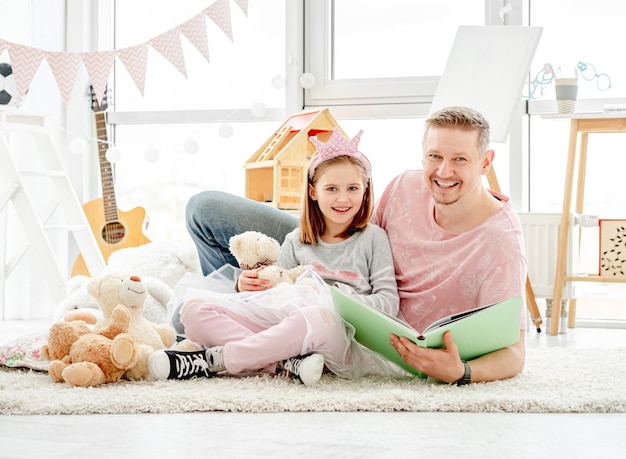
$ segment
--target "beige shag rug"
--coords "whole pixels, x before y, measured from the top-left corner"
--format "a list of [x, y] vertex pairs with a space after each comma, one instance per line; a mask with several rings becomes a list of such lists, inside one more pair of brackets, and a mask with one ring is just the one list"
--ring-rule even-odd
[[92, 388], [74, 388], [62, 383], [53, 383], [46, 372], [0, 367], [0, 414], [37, 415], [47, 414], [164, 413], [219, 411], [246, 412], [366, 411], [539, 412], [569, 413], [574, 412], [626, 412], [626, 349], [582, 349], [549, 348], [528, 350], [525, 371], [519, 376], [508, 380], [457, 387], [414, 378], [400, 379], [367, 377], [356, 380], [344, 380], [325, 374], [318, 385], [308, 388], [290, 379], [265, 375], [246, 377], [222, 377], [184, 381], [135, 382], [125, 381]]

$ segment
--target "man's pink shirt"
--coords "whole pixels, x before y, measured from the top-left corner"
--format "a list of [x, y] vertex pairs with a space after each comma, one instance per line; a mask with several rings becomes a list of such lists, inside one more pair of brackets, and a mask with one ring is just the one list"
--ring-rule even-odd
[[521, 329], [526, 327], [526, 302], [525, 289], [527, 266], [521, 223], [508, 198], [496, 192], [490, 192], [505, 204], [480, 225], [464, 233], [452, 233], [439, 227], [434, 218], [434, 202], [423, 180], [422, 171], [405, 171], [393, 180], [385, 190], [377, 205], [372, 221], [386, 230], [391, 244], [400, 298], [400, 313], [418, 332], [439, 318], [481, 306], [492, 304], [518, 295], [522, 296], [524, 305], [521, 317]]

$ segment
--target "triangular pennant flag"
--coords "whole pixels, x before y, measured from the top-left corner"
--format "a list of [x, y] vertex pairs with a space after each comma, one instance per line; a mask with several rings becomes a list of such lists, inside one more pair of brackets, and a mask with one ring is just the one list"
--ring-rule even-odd
[[187, 78], [185, 62], [179, 33], [177, 29], [173, 29], [154, 38], [150, 42], [151, 46], [160, 53], [168, 60]]
[[136, 85], [142, 96], [144, 95], [145, 83], [147, 70], [147, 55], [148, 49], [147, 42], [143, 44], [127, 48], [120, 49], [117, 54], [120, 60], [126, 69]]
[[109, 51], [87, 52], [80, 54], [81, 58], [89, 76], [94, 93], [98, 102], [102, 102], [115, 57], [115, 51], [111, 50]]
[[232, 25], [230, 11], [229, 0], [218, 0], [204, 10], [204, 13], [229, 37], [232, 42], [233, 40]]
[[66, 106], [68, 104], [75, 82], [77, 76], [77, 72], [81, 61], [78, 53], [60, 52], [47, 52], [45, 56], [56, 81]]
[[235, 2], [240, 8], [246, 17], [247, 17], [248, 13], [248, 0], [235, 0]]
[[196, 48], [206, 59], [210, 63], [207, 31], [206, 26], [206, 16], [202, 13], [181, 25], [179, 28], [180, 31]]
[[16, 83], [17, 99], [21, 100], [25, 94], [44, 57], [44, 53], [42, 50], [21, 45], [11, 43], [8, 48], [9, 56]]

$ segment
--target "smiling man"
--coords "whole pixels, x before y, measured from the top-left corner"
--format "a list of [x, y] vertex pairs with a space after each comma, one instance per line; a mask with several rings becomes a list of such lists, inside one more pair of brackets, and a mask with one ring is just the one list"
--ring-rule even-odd
[[[491, 304], [519, 295], [524, 298], [527, 269], [521, 224], [508, 198], [484, 187], [482, 179], [492, 166], [494, 151], [489, 148], [489, 124], [479, 112], [466, 107], [448, 107], [434, 114], [426, 120], [423, 141], [423, 171], [406, 171], [390, 183], [377, 206], [374, 221], [387, 231], [392, 248], [403, 316], [418, 331], [436, 319], [473, 308]], [[409, 365], [439, 380], [460, 383], [486, 381], [511, 377], [522, 371], [524, 362], [524, 333], [526, 314], [525, 309], [521, 315], [520, 342], [470, 362], [462, 362], [452, 336], [445, 336], [446, 348], [437, 350], [418, 347], [408, 340], [392, 336], [391, 343]]]

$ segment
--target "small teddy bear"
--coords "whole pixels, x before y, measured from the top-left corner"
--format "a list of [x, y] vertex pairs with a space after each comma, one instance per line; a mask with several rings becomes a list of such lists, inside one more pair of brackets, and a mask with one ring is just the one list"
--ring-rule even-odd
[[271, 288], [282, 283], [293, 284], [296, 280], [306, 269], [302, 266], [298, 266], [291, 269], [285, 269], [275, 265], [280, 251], [280, 245], [277, 240], [259, 232], [253, 231], [246, 231], [230, 238], [229, 243], [229, 250], [238, 262], [240, 267], [245, 270], [263, 267], [259, 272], [259, 278], [269, 280]]
[[100, 333], [93, 333], [88, 325], [83, 321], [60, 321], [53, 324], [50, 329], [47, 344], [42, 347], [42, 356], [50, 361], [48, 372], [54, 382], [66, 382], [72, 386], [85, 387], [95, 386], [120, 380], [124, 375], [125, 371], [137, 364], [139, 356], [139, 346], [127, 333], [131, 318], [130, 312], [125, 306], [119, 305], [112, 311], [112, 318], [108, 326], [100, 329]]

